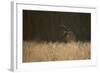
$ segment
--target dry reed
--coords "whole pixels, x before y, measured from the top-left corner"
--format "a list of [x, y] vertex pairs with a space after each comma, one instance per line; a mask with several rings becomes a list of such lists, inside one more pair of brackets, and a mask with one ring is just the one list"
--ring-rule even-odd
[[36, 61], [34, 62], [39, 61], [54, 61], [69, 60], [77, 60], [90, 59], [91, 54], [90, 50], [91, 52], [90, 47], [91, 49], [90, 45], [90, 42], [72, 42], [66, 43], [54, 42], [56, 43], [50, 42], [32, 42], [24, 41], [23, 44], [23, 62], [32, 62]]

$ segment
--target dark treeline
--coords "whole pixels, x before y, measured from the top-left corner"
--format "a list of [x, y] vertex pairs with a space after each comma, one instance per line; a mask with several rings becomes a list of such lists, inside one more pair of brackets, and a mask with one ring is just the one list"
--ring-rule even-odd
[[[64, 39], [63, 40], [64, 36], [63, 35], [64, 31], [70, 31], [74, 32], [75, 35], [77, 40], [84, 41], [90, 41], [91, 39], [91, 14], [89, 13], [77, 13], [73, 12], [75, 13], [71, 12], [58, 12], [42, 11], [37, 11], [27, 10], [23, 10], [23, 40], [33, 40], [48, 41], [63, 41]], [[60, 26], [62, 26], [65, 25], [66, 27], [65, 29]]]

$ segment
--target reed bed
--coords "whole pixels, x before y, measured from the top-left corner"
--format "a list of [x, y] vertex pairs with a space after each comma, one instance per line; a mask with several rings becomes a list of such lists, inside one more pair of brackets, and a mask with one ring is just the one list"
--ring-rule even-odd
[[75, 42], [70, 42], [66, 43], [62, 42], [44, 42], [28, 41], [24, 41], [23, 44], [23, 62], [34, 62], [49, 61], [57, 61], [72, 60], [79, 60], [90, 59], [91, 57], [91, 47], [90, 42], [79, 42], [81, 41]]

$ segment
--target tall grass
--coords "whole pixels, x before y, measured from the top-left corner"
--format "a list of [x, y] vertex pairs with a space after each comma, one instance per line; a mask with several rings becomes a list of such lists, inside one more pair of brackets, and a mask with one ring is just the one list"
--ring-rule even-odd
[[23, 43], [23, 62], [27, 62], [42, 61], [54, 61], [69, 60], [77, 60], [90, 59], [91, 55], [90, 42], [72, 42], [66, 43], [54, 42], [56, 43], [50, 42], [35, 42], [29, 41], [31, 42], [25, 41]]

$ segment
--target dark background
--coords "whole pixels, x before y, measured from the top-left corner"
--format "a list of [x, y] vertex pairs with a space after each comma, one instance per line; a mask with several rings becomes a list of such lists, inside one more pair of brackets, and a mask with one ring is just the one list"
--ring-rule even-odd
[[[27, 10], [23, 10], [23, 40], [33, 40], [48, 41], [62, 41], [64, 40], [63, 37], [64, 39], [63, 34], [64, 30], [69, 30], [73, 31], [76, 37], [77, 41], [90, 41], [91, 39], [91, 14], [89, 13], [77, 13], [73, 12], [75, 13], [71, 12], [60, 12], [44, 11], [39, 11]], [[65, 25], [66, 27], [66, 29], [65, 29], [60, 26]]]

